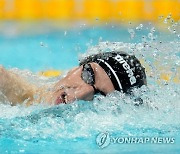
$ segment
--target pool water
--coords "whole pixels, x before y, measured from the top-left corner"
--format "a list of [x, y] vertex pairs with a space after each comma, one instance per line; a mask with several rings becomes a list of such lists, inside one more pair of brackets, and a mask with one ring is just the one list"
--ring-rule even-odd
[[[8, 105], [1, 101], [0, 108], [0, 153], [50, 153], [54, 154], [59, 153], [156, 153], [180, 153], [180, 87], [179, 83], [180, 59], [180, 44], [179, 31], [180, 23], [171, 26], [167, 25], [167, 29], [164, 31], [150, 23], [126, 26], [114, 24], [107, 24], [99, 26], [89, 26], [81, 23], [68, 27], [54, 28], [50, 27], [48, 23], [26, 25], [14, 22], [1, 22], [0, 39], [0, 63], [8, 69], [11, 69], [28, 80], [38, 85], [42, 85], [46, 83], [53, 83], [60, 78], [46, 78], [38, 75], [39, 71], [54, 69], [60, 70], [64, 72], [73, 67], [78, 65], [78, 59], [86, 55], [99, 52], [104, 52], [112, 50], [123, 50], [131, 54], [135, 54], [142, 62], [146, 69], [148, 82], [148, 88], [143, 87], [134, 91], [136, 97], [141, 97], [145, 102], [141, 107], [134, 106], [134, 99], [117, 92], [112, 93], [106, 97], [102, 96], [96, 96], [94, 100], [89, 102], [79, 101], [67, 105], [51, 106], [41, 104], [33, 105], [28, 108], [22, 105], [14, 106]], [[174, 139], [174, 142], [168, 143], [163, 142], [155, 143], [112, 143], [108, 143], [108, 137], [98, 136], [101, 133], [109, 133], [111, 137], [115, 137], [124, 138], [128, 137], [143, 138], [152, 138], [154, 137]], [[163, 80], [162, 74], [170, 74], [168, 81]], [[104, 148], [100, 145], [103, 143], [108, 145]], [[173, 26], [176, 32], [170, 30]]]

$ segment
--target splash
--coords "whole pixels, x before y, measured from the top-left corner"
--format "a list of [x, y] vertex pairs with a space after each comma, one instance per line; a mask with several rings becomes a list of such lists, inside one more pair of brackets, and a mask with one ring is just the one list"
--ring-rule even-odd
[[[173, 119], [179, 115], [180, 115], [180, 88], [179, 83], [175, 83], [173, 79], [177, 74], [180, 63], [178, 53], [180, 49], [179, 46], [179, 42], [173, 42], [162, 44], [155, 42], [144, 45], [143, 43], [136, 44], [117, 42], [112, 43], [108, 42], [101, 42], [97, 46], [90, 48], [86, 54], [90, 54], [99, 52], [103, 52], [111, 50], [120, 50], [128, 52], [128, 53], [137, 55], [146, 66], [148, 77], [148, 88], [143, 87], [134, 91], [136, 97], [140, 96], [144, 103], [140, 106], [134, 106], [135, 100], [118, 92], [111, 94], [106, 97], [100, 96], [96, 96], [92, 102], [77, 101], [72, 104], [66, 105], [60, 105], [55, 107], [42, 105], [42, 104], [29, 107], [19, 106], [12, 106], [1, 104], [0, 107], [0, 126], [1, 134], [15, 138], [23, 138], [26, 140], [30, 140], [36, 138], [71, 138], [91, 136], [92, 132], [103, 131], [120, 131], [124, 134], [135, 134], [133, 135], [141, 134], [143, 129], [144, 134], [148, 135], [150, 130], [154, 130], [150, 134], [164, 132], [172, 133], [176, 132], [179, 133], [180, 119]], [[15, 72], [20, 74], [40, 86], [46, 83], [51, 84], [59, 79], [51, 79], [41, 78], [27, 71], [14, 70]], [[160, 78], [161, 74], [167, 72], [171, 72], [171, 78], [167, 81]]]
[[[179, 134], [180, 118], [174, 118], [180, 116], [180, 88], [179, 84], [180, 78], [180, 43], [178, 39], [166, 42], [167, 41], [158, 41], [156, 34], [156, 29], [152, 27], [146, 35], [143, 35], [141, 43], [105, 42], [101, 42], [96, 46], [90, 46], [86, 53], [80, 55], [80, 59], [88, 55], [102, 52], [115, 51], [124, 51], [130, 54], [135, 54], [140, 60], [146, 69], [148, 85], [148, 87], [143, 87], [134, 91], [134, 97], [132, 98], [118, 92], [114, 92], [106, 97], [102, 96], [96, 96], [94, 100], [90, 102], [81, 101], [77, 101], [71, 104], [66, 105], [52, 106], [44, 105], [40, 104], [27, 107], [19, 105], [15, 106], [0, 104], [0, 128], [1, 136], [6, 137], [10, 137], [14, 139], [21, 139], [33, 141], [37, 139], [51, 140], [58, 139], [71, 139], [91, 137], [94, 133], [106, 131], [115, 132], [120, 132], [124, 135], [139, 135], [168, 134], [172, 135]], [[21, 75], [31, 82], [39, 86], [46, 84], [51, 84], [59, 80], [59, 78], [48, 79], [43, 77], [38, 76], [29, 71], [21, 71], [17, 69], [12, 70]], [[129, 29], [130, 38], [134, 39], [136, 34], [144, 28], [146, 27], [142, 24], [133, 29]], [[144, 101], [142, 105], [137, 106], [135, 99], [139, 97]], [[177, 27], [175, 24], [176, 29], [176, 33], [170, 32], [173, 35], [179, 36]]]

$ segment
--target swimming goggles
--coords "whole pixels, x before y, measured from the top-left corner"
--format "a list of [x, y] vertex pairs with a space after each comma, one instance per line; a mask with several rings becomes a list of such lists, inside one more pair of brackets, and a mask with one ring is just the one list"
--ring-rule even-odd
[[94, 83], [95, 85], [95, 75], [93, 70], [90, 64], [88, 63], [86, 64], [84, 64], [83, 67], [81, 75], [82, 80], [86, 83], [92, 86], [94, 90], [94, 92], [95, 94], [100, 93], [103, 95], [105, 95], [104, 92], [100, 91], [99, 90], [95, 88]]

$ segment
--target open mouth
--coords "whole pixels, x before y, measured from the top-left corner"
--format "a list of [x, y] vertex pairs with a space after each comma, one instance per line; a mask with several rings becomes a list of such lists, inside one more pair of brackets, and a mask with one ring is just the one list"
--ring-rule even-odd
[[56, 102], [55, 100], [56, 105], [63, 103], [65, 103], [66, 105], [67, 101], [67, 95], [68, 94], [64, 93], [56, 99]]

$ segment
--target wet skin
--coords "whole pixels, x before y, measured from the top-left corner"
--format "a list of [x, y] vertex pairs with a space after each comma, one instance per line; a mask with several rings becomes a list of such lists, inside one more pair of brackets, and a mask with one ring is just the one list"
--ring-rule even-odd
[[[88, 101], [93, 99], [94, 97], [94, 90], [92, 86], [84, 82], [81, 77], [82, 70], [82, 66], [77, 67], [68, 72], [68, 74], [54, 85], [41, 87], [39, 89], [37, 86], [30, 83], [26, 82], [26, 80], [22, 78], [18, 75], [14, 73], [7, 70], [1, 66], [0, 69], [0, 91], [8, 100], [13, 105], [27, 101], [28, 106], [29, 105], [35, 102], [39, 103], [43, 103], [42, 102], [56, 105], [62, 103], [70, 103], [75, 101], [76, 100], [84, 100]], [[90, 63], [95, 75], [95, 88], [105, 93], [106, 94], [110, 93], [114, 91], [114, 87], [111, 81], [106, 73], [98, 64], [94, 63]], [[38, 95], [38, 97], [34, 99], [34, 95]]]
[[[76, 100], [84, 100], [88, 101], [93, 99], [94, 97], [94, 90], [92, 86], [84, 82], [81, 77], [82, 70], [82, 66], [75, 68], [68, 73], [66, 77], [65, 77], [54, 85], [53, 89], [52, 94], [48, 95], [48, 98], [46, 98], [48, 102], [53, 102], [56, 104], [64, 103], [68, 103], [72, 102]], [[111, 92], [114, 91], [114, 87], [111, 81], [105, 72], [98, 64], [94, 63], [90, 63], [94, 71], [95, 75], [95, 88], [99, 90], [104, 92], [106, 94]]]

